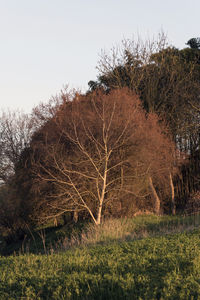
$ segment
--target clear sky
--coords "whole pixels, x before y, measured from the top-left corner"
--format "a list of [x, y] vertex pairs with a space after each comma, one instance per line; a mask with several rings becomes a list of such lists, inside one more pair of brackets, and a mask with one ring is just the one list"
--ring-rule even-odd
[[46, 101], [53, 95], [57, 95], [66, 83], [72, 88], [79, 88], [86, 91], [88, 81], [96, 78], [97, 73], [96, 66], [101, 49], [109, 50], [112, 46], [117, 44], [124, 38], [131, 38], [139, 34], [144, 40], [147, 36], [156, 36], [161, 29], [166, 33], [171, 43], [178, 48], [183, 48], [190, 38], [200, 36], [200, 0], [194, 0], [104, 0], [0, 0], [0, 108], [20, 109], [29, 112], [33, 106], [42, 101]]

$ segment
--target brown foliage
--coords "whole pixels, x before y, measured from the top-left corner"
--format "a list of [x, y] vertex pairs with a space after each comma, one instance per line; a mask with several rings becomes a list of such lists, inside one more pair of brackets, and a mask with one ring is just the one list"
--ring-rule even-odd
[[95, 92], [86, 96], [76, 95], [73, 101], [65, 101], [53, 118], [47, 122], [32, 140], [32, 152], [31, 161], [34, 178], [32, 189], [39, 202], [40, 217], [44, 219], [54, 218], [69, 211], [86, 212], [97, 225], [101, 222], [102, 215], [112, 213], [127, 214], [127, 210], [133, 208], [133, 212], [149, 203], [152, 193], [149, 183], [150, 177], [155, 190], [159, 189], [163, 194], [167, 190], [163, 189], [164, 181], [169, 187], [169, 175], [174, 172], [175, 150], [172, 142], [167, 135], [166, 127], [160, 123], [157, 116], [153, 114], [146, 115], [137, 96], [127, 89], [118, 89], [106, 95], [100, 92]]

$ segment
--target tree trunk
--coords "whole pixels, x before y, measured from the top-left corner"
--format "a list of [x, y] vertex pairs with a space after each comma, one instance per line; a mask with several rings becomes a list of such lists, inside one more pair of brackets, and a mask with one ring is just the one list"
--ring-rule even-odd
[[62, 217], [64, 225], [68, 224], [67, 223], [67, 218], [65, 214], [63, 215], [62, 216]]
[[175, 199], [174, 186], [171, 173], [170, 172], [169, 178], [170, 176], [170, 180], [171, 194], [171, 201], [172, 215], [175, 215], [176, 213]]
[[55, 217], [54, 220], [54, 227], [57, 227], [58, 226], [57, 217]]
[[76, 209], [73, 213], [73, 222], [76, 223], [78, 222], [78, 212]]
[[160, 211], [160, 200], [156, 191], [153, 184], [152, 179], [153, 178], [149, 177], [149, 183], [154, 199], [155, 203], [154, 201], [154, 212], [159, 215]]
[[100, 204], [98, 211], [96, 225], [100, 225], [101, 221], [102, 208], [102, 204]]
[[105, 151], [106, 153], [106, 155], [105, 166], [103, 180], [103, 184], [101, 192], [101, 196], [99, 200], [99, 206], [97, 216], [96, 225], [100, 225], [101, 222], [102, 210], [103, 203], [105, 199], [106, 191], [107, 174], [108, 157], [107, 150], [107, 146]]

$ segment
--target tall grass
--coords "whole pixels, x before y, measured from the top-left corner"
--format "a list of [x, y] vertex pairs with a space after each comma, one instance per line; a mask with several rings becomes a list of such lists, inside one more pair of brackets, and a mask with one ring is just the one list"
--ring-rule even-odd
[[115, 242], [132, 241], [143, 238], [147, 237], [151, 237], [176, 233], [181, 233], [185, 231], [189, 231], [199, 227], [200, 225], [200, 215], [186, 216], [166, 216], [146, 215], [143, 215], [132, 218], [128, 218], [110, 219], [103, 221], [101, 225], [97, 226], [93, 224], [88, 224], [81, 232], [73, 231], [70, 237], [65, 237], [59, 241], [60, 249], [64, 250], [76, 246], [84, 246], [98, 244], [107, 244]]
[[39, 228], [37, 232], [32, 232], [29, 236], [25, 236], [24, 240], [9, 245], [1, 244], [1, 255], [10, 255], [14, 253], [21, 254], [29, 253], [42, 254], [58, 253], [74, 247], [85, 247], [98, 244], [103, 245], [127, 241], [132, 241], [148, 237], [163, 236], [169, 234], [181, 233], [185, 231], [189, 231], [200, 226], [200, 215], [186, 216], [171, 216], [139, 215], [132, 218], [107, 219], [103, 221], [101, 225], [97, 226], [91, 223], [83, 224], [65, 225], [67, 226]]

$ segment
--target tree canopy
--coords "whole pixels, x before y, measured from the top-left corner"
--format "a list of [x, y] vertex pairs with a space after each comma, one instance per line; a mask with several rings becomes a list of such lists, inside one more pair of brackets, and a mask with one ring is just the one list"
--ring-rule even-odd
[[[26, 157], [22, 165], [19, 169], [23, 172], [27, 159], [30, 163], [29, 169], [32, 179], [31, 189], [29, 191], [38, 201], [37, 208], [41, 213], [37, 215], [42, 220], [47, 220], [71, 212], [76, 211], [88, 215], [96, 224], [100, 224], [102, 215], [107, 214], [128, 214], [126, 207], [129, 207], [129, 211], [133, 211], [145, 205], [145, 201], [150, 202], [149, 206], [159, 214], [160, 208], [159, 193], [168, 194], [170, 190], [169, 175], [177, 172], [174, 164], [176, 155], [174, 145], [167, 134], [167, 128], [159, 123], [158, 117], [152, 113], [146, 116], [139, 99], [134, 92], [127, 89], [117, 89], [107, 95], [102, 92], [98, 91], [88, 95], [78, 95], [71, 101], [65, 101], [54, 117], [43, 126], [34, 136], [31, 143], [28, 158]], [[23, 175], [20, 180], [20, 187], [24, 179]]]
[[193, 49], [200, 49], [200, 38], [199, 37], [197, 38], [193, 38], [189, 39], [187, 43], [185, 44], [188, 45]]

